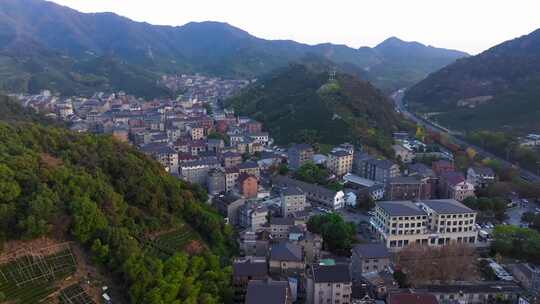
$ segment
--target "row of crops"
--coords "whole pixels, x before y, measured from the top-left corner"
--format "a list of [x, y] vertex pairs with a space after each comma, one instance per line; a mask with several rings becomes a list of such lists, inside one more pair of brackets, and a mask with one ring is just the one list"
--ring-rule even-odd
[[0, 291], [3, 295], [6, 301], [12, 301], [16, 303], [37, 303], [55, 291], [54, 287], [54, 283], [71, 275], [76, 271], [76, 262], [70, 250], [66, 249], [55, 254], [47, 256], [25, 256], [17, 259], [9, 263], [0, 266]]
[[155, 239], [146, 241], [146, 248], [149, 253], [164, 259], [183, 249], [190, 241], [198, 239], [198, 236], [193, 230], [186, 226], [184, 226], [181, 228], [161, 235]]

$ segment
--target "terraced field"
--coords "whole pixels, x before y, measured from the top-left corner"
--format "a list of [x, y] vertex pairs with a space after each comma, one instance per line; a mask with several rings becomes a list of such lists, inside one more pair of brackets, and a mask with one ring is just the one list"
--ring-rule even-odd
[[166, 258], [171, 256], [178, 251], [183, 250], [185, 246], [194, 240], [199, 240], [197, 233], [187, 226], [183, 226], [183, 227], [176, 230], [159, 235], [155, 239], [151, 240], [146, 240], [146, 247], [148, 252], [160, 258]]
[[9, 263], [0, 266], [0, 290], [4, 295], [6, 300], [15, 303], [38, 303], [49, 295], [55, 291], [54, 283], [63, 279], [74, 273], [76, 269], [76, 262], [70, 250], [66, 250], [44, 257], [37, 257], [25, 256], [17, 259]]

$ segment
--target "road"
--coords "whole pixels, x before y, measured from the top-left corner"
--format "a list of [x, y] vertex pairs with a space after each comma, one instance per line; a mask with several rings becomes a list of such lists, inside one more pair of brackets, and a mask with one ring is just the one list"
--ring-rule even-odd
[[[428, 120], [418, 116], [408, 110], [406, 106], [403, 102], [404, 90], [399, 90], [390, 96], [394, 100], [396, 112], [400, 113], [405, 117], [410, 120], [425, 127], [428, 131], [443, 133], [448, 133], [452, 140], [459, 145], [473, 148], [480, 156], [485, 157], [499, 161], [505, 168], [516, 167], [515, 165], [500, 157], [475, 145], [471, 144], [460, 138], [454, 135], [451, 135], [451, 131]], [[537, 175], [527, 170], [517, 167], [520, 173], [520, 176], [525, 180], [531, 182], [540, 182], [540, 176]]]

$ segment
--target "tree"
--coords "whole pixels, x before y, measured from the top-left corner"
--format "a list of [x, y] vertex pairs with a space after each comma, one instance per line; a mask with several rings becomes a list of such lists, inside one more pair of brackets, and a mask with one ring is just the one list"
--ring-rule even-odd
[[4, 164], [0, 164], [0, 203], [7, 203], [12, 201], [16, 199], [20, 195], [21, 191], [19, 185], [15, 180], [15, 175], [14, 171]]
[[358, 209], [367, 211], [373, 209], [375, 206], [375, 200], [369, 195], [359, 195], [357, 198], [357, 203], [356, 205]]
[[409, 285], [407, 281], [407, 276], [403, 271], [399, 270], [395, 270], [393, 274], [393, 277], [394, 279], [397, 283], [400, 288], [408, 288], [409, 286]]
[[329, 174], [327, 170], [316, 165], [312, 162], [308, 162], [300, 167], [295, 173], [294, 177], [300, 180], [308, 183], [312, 183], [322, 185], [326, 185]]
[[313, 216], [308, 220], [307, 227], [310, 232], [316, 233], [322, 235], [325, 249], [339, 255], [349, 255], [354, 240], [355, 230], [354, 224], [344, 222], [343, 218], [338, 213], [331, 213], [329, 214]]

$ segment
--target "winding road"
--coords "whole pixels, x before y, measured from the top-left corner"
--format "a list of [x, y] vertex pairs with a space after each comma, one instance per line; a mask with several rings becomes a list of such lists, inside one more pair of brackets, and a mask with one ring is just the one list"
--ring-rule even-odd
[[402, 101], [406, 90], [400, 89], [389, 96], [394, 100], [395, 107], [395, 111], [401, 114], [406, 118], [424, 127], [428, 130], [433, 132], [448, 133], [454, 142], [462, 146], [472, 147], [480, 156], [487, 157], [498, 160], [505, 168], [516, 167], [519, 171], [521, 178], [530, 182], [540, 182], [540, 176], [537, 175], [529, 171], [519, 167], [504, 159], [495, 155], [494, 154], [468, 142], [454, 135], [450, 134], [449, 130], [441, 127], [428, 120], [418, 116], [408, 110], [406, 104]]

